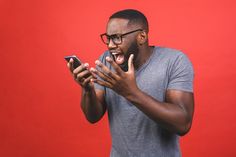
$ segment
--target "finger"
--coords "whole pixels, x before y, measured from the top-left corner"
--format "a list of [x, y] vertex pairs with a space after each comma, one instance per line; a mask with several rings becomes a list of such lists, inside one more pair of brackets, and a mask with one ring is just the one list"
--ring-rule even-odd
[[84, 81], [82, 80], [88, 77], [92, 75], [91, 74], [89, 70], [85, 70], [81, 72], [77, 74], [76, 73], [75, 79], [81, 82]]
[[71, 72], [72, 73], [73, 73], [73, 69], [74, 71], [73, 66], [73, 59], [71, 57], [69, 61], [67, 64], [68, 67]]
[[85, 79], [84, 80], [81, 84], [81, 85], [85, 87], [86, 86], [87, 86], [90, 81], [93, 77], [91, 74], [90, 76]]
[[91, 78], [89, 84], [90, 87], [93, 88], [94, 88], [94, 85], [93, 78]]
[[100, 85], [105, 87], [112, 88], [112, 84], [108, 82], [96, 79], [92, 79], [92, 82], [94, 82]]
[[[97, 66], [101, 68], [102, 72], [102, 73], [104, 76], [104, 77], [108, 76], [110, 79], [116, 79], [116, 77], [114, 73], [106, 66], [103, 64], [98, 60], [96, 60], [95, 63]], [[98, 70], [97, 70], [98, 72], [100, 71]]]
[[[120, 75], [123, 74], [123, 70], [119, 67], [119, 64], [118, 66], [116, 62], [115, 64], [115, 62], [112, 58], [108, 57], [106, 57], [106, 61], [108, 61], [112, 66], [117, 73], [118, 74]], [[116, 77], [115, 75], [114, 77]]]
[[97, 61], [96, 59], [95, 64], [100, 67], [103, 72], [110, 77], [114, 79], [116, 78], [115, 74], [106, 66], [103, 64], [98, 60]]
[[90, 71], [101, 78], [102, 79], [107, 82], [108, 82], [112, 83], [113, 81], [113, 79], [102, 72], [94, 68], [91, 68]]
[[86, 63], [81, 65], [72, 71], [74, 72], [72, 73], [76, 74], [84, 70], [88, 69], [89, 65], [90, 64]]
[[91, 74], [93, 77], [93, 78], [97, 79], [97, 77], [95, 73], [92, 71], [94, 70], [90, 70], [95, 68], [90, 68], [89, 70]]
[[133, 72], [134, 71], [134, 67], [133, 62], [134, 54], [131, 54], [128, 61], [128, 71], [132, 71]]

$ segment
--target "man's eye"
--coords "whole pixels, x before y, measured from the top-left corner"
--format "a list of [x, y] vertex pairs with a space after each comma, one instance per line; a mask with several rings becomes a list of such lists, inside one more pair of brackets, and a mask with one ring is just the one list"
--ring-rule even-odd
[[114, 35], [113, 40], [118, 41], [120, 40], [120, 37], [119, 36], [115, 36]]

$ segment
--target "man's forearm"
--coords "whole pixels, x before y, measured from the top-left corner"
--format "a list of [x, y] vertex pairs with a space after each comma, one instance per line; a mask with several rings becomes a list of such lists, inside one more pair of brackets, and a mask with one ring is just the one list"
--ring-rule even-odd
[[172, 132], [174, 132], [180, 135], [183, 135], [187, 133], [190, 128], [191, 124], [191, 120], [188, 118], [189, 116], [185, 110], [185, 109], [178, 105], [164, 102], [160, 102], [152, 97], [148, 95], [140, 90], [139, 91], [133, 92], [133, 94], [128, 96], [126, 98], [144, 113], [150, 118], [159, 124], [164, 128]]
[[100, 120], [104, 114], [105, 112], [105, 108], [100, 102], [97, 98], [96, 94], [94, 90], [95, 89], [90, 89], [92, 90], [83, 90], [82, 95], [81, 103], [81, 107], [87, 119], [90, 123], [94, 123]]

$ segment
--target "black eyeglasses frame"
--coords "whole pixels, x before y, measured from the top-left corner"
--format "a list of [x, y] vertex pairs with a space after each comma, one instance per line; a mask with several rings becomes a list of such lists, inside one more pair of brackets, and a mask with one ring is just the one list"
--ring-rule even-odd
[[[132, 33], [139, 31], [143, 31], [143, 29], [137, 29], [123, 34], [116, 34], [108, 35], [105, 33], [100, 35], [101, 38], [104, 44], [108, 45], [110, 43], [110, 39], [112, 39], [113, 43], [116, 45], [118, 45], [122, 44], [122, 40], [123, 36], [125, 36]], [[120, 37], [121, 38], [119, 43], [115, 42], [114, 41], [113, 39], [116, 37]], [[108, 43], [106, 43], [103, 39], [103, 38], [105, 35], [108, 40]]]

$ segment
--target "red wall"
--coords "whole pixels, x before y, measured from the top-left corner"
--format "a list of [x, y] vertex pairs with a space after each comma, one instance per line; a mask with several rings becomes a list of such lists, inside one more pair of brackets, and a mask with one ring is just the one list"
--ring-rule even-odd
[[177, 1], [171, 0], [103, 0], [99, 1], [59, 0], [0, 0], [0, 75], [0, 157], [76, 157], [80, 156], [91, 157], [97, 157], [108, 156], [111, 142], [108, 126], [107, 117], [95, 125], [89, 124], [85, 119], [79, 106], [81, 91], [80, 87], [76, 85], [67, 69], [63, 56], [75, 53], [85, 62], [93, 63], [106, 48], [100, 40], [99, 35], [105, 31], [106, 22], [109, 16], [115, 11], [126, 8], [132, 8], [139, 9], [147, 15], [150, 23], [150, 40], [152, 44], [176, 48], [185, 52], [193, 62], [195, 70], [195, 98], [196, 104], [193, 124], [191, 132], [181, 139], [183, 157], [219, 157], [223, 156], [230, 157], [236, 156], [235, 146], [236, 142], [235, 104], [236, 70], [236, 50], [235, 45], [236, 29], [235, 14], [236, 6], [234, 0], [181, 0]]

